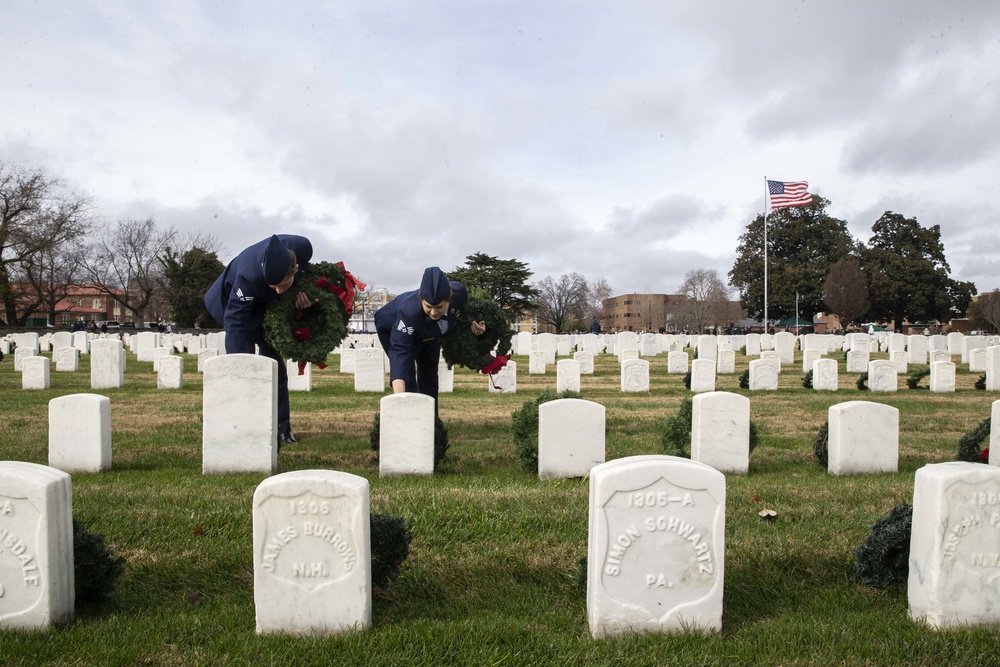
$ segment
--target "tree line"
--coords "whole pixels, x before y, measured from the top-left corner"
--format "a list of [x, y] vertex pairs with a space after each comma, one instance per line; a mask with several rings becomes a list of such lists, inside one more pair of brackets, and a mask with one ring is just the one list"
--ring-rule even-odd
[[87, 196], [67, 191], [60, 181], [40, 170], [0, 162], [0, 303], [6, 323], [22, 327], [33, 314], [45, 314], [49, 322], [55, 322], [59, 307], [79, 286], [90, 286], [113, 299], [141, 325], [152, 310], [159, 317], [169, 314], [178, 326], [211, 325], [201, 297], [225, 267], [217, 257], [218, 241], [209, 234], [181, 235], [171, 227], [161, 228], [153, 218], [119, 220], [113, 223], [101, 219]]
[[[953, 318], [982, 312], [991, 297], [975, 308], [970, 308], [977, 290], [974, 283], [951, 278], [939, 226], [922, 227], [916, 219], [888, 210], [872, 225], [872, 235], [865, 244], [853, 238], [845, 222], [826, 213], [830, 200], [814, 195], [811, 205], [776, 210], [767, 214], [768, 320], [779, 320], [797, 315], [809, 323], [818, 311], [836, 314], [844, 327], [862, 321], [891, 322], [894, 329], [901, 331], [904, 323], [947, 323]], [[765, 216], [761, 213], [750, 223], [738, 243], [737, 258], [729, 274], [731, 284], [739, 291], [741, 304], [755, 320], [764, 316], [764, 260]]]

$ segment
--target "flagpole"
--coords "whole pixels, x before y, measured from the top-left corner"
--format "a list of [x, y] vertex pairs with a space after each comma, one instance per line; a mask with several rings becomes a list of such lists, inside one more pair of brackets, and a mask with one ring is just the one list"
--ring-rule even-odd
[[768, 269], [767, 246], [767, 216], [769, 205], [769, 192], [766, 175], [765, 177], [765, 209], [763, 218], [764, 228], [764, 242], [763, 246], [764, 268], [764, 308], [763, 333], [768, 333]]

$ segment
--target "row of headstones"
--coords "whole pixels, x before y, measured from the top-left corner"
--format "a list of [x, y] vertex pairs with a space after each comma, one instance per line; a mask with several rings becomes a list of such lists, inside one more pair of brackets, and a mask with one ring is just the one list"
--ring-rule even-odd
[[9, 353], [11, 348], [29, 350], [36, 354], [40, 352], [56, 352], [67, 347], [77, 349], [80, 354], [89, 354], [92, 343], [97, 340], [121, 340], [140, 361], [152, 361], [155, 349], [165, 347], [172, 351], [196, 354], [203, 349], [210, 348], [224, 350], [225, 332], [214, 332], [203, 334], [163, 334], [153, 331], [144, 331], [133, 334], [74, 332], [59, 331], [54, 333], [41, 335], [35, 332], [10, 334], [0, 339], [0, 350], [5, 354]]
[[[726, 482], [724, 474], [703, 463], [669, 456], [634, 456], [596, 465], [590, 474], [586, 611], [590, 633], [597, 638], [639, 633], [721, 632], [724, 588]], [[257, 486], [252, 500], [254, 589], [257, 634], [322, 635], [372, 628], [372, 591], [369, 481], [340, 471], [302, 470], [269, 477]], [[1000, 624], [1000, 592], [995, 573], [1000, 544], [1000, 468], [959, 462], [924, 465], [915, 475], [908, 587], [908, 616], [935, 629]], [[0, 561], [6, 574], [0, 588], [0, 629], [43, 629], [74, 619], [74, 580], [71, 476], [48, 466], [19, 462], [0, 462]]]

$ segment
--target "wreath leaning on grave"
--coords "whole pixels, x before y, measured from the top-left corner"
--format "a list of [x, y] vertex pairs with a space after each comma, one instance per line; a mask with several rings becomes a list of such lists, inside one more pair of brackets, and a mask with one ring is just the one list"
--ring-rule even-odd
[[[511, 349], [511, 334], [508, 322], [500, 306], [494, 302], [487, 299], [471, 299], [460, 314], [454, 327], [442, 339], [441, 345], [443, 357], [449, 368], [457, 364], [484, 374], [491, 374], [503, 367], [509, 357]], [[483, 321], [487, 327], [485, 333], [479, 336], [473, 335], [470, 324], [475, 321]], [[491, 353], [496, 347], [496, 357]]]
[[[327, 356], [347, 335], [347, 323], [352, 311], [355, 289], [364, 290], [365, 285], [353, 277], [344, 267], [343, 263], [317, 262], [306, 266], [299, 281], [291, 288], [268, 305], [264, 320], [265, 340], [281, 357], [299, 362], [300, 374], [306, 363], [311, 362], [324, 369]], [[306, 309], [298, 309], [295, 305], [296, 295], [303, 291], [314, 304]]]

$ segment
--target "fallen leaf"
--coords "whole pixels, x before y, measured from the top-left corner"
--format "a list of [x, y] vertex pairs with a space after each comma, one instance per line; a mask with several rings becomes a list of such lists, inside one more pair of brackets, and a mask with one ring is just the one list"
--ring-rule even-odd
[[756, 503], [760, 502], [761, 499], [759, 494], [754, 494], [756, 495], [751, 496], [750, 501], [752, 503]]
[[767, 509], [763, 509], [758, 513], [761, 518], [768, 521], [773, 521], [777, 516], [777, 512], [773, 510]]
[[205, 532], [203, 528], [200, 524], [196, 524], [192, 531], [194, 535], [201, 535]]
[[200, 592], [196, 591], [186, 597], [188, 602], [193, 605], [198, 603], [201, 601], [202, 595]]

